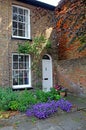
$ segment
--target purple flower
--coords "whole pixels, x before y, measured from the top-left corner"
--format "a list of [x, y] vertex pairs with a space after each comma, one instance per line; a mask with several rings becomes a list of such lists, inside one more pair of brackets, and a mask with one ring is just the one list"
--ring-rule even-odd
[[69, 101], [62, 99], [61, 99], [57, 101], [57, 103], [60, 109], [65, 110], [63, 111], [69, 112], [72, 106], [72, 105]]
[[26, 113], [27, 116], [29, 116], [33, 115], [40, 119], [46, 118], [50, 116], [52, 114], [56, 112], [58, 107], [57, 106], [56, 101], [52, 100], [52, 101], [44, 103], [40, 103], [33, 105], [32, 109], [28, 109]]
[[45, 103], [39, 103], [32, 106], [32, 108], [27, 110], [26, 115], [29, 116], [34, 116], [40, 119], [44, 119], [48, 117], [52, 114], [56, 112], [57, 112], [58, 108], [58, 107], [63, 110], [67, 112], [69, 112], [72, 106], [72, 105], [69, 101], [62, 99], [61, 99], [57, 101], [51, 100], [53, 101], [49, 101]]

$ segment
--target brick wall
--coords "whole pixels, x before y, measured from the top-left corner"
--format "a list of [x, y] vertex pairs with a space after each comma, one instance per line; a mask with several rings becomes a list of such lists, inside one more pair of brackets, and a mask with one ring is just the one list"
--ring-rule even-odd
[[[85, 94], [86, 96], [86, 48], [83, 49], [85, 50], [79, 51], [77, 50], [81, 47], [81, 43], [78, 37], [85, 36], [86, 39], [86, 22], [85, 15], [86, 10], [85, 5], [86, 5], [86, 1], [82, 0], [71, 0], [73, 1], [67, 0], [63, 0], [63, 3], [59, 4], [57, 8], [56, 9], [55, 13], [57, 24], [56, 23], [57, 37], [57, 43], [59, 43], [58, 50], [58, 68], [57, 66], [58, 74], [58, 83], [66, 87], [71, 91], [77, 94]], [[85, 45], [86, 47], [86, 43], [82, 45]]]
[[[29, 5], [19, 2], [15, 0], [4, 0], [6, 1], [0, 0], [0, 86], [12, 86], [12, 54], [13, 52], [17, 52], [18, 44], [18, 43], [22, 43], [21, 44], [25, 42], [25, 40], [13, 39], [11, 38], [12, 34], [12, 5], [17, 5], [28, 8], [30, 9], [31, 23], [31, 35], [32, 41], [35, 36], [40, 36], [41, 34], [45, 36], [47, 38], [51, 38], [52, 44], [53, 45], [55, 44], [54, 33], [55, 35], [55, 30], [53, 28], [54, 23], [53, 20], [54, 18], [53, 11], [48, 10], [38, 7], [34, 7], [36, 6]], [[54, 57], [54, 53], [51, 53], [49, 50], [50, 56], [51, 54], [53, 58]], [[57, 55], [56, 52], [55, 55]], [[47, 53], [46, 51], [45, 53]], [[32, 79], [34, 79], [33, 77]]]
[[58, 66], [58, 84], [60, 84], [66, 87], [70, 92], [74, 92], [75, 94], [84, 95], [86, 94], [86, 58], [81, 58], [77, 59], [65, 60], [59, 61]]

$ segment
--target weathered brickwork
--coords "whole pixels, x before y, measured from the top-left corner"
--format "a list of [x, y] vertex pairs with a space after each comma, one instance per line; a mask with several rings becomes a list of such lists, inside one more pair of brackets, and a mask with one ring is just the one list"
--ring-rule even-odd
[[[28, 8], [29, 10], [30, 8], [30, 12], [31, 30], [31, 39], [34, 40], [32, 39], [36, 36], [45, 35], [46, 38], [50, 38], [51, 36], [52, 45], [56, 44], [55, 43], [53, 32], [56, 32], [53, 29], [54, 22], [53, 21], [54, 18], [53, 11], [52, 11], [38, 7], [23, 3], [19, 2], [16, 0], [0, 0], [0, 86], [12, 86], [12, 53], [15, 52], [19, 52], [17, 51], [18, 45], [18, 43], [22, 43], [21, 44], [25, 42], [25, 40], [14, 39], [10, 38], [12, 37], [12, 5], [16, 5]], [[52, 51], [48, 52], [54, 57], [54, 54], [55, 54], [57, 58], [57, 54], [56, 53], [51, 53]], [[34, 82], [34, 78], [32, 78], [33, 80]]]
[[69, 90], [78, 94], [86, 94], [86, 46], [86, 42], [85, 40], [85, 44], [83, 44], [84, 48], [85, 49], [81, 51], [79, 50], [81, 46], [81, 42], [79, 38], [82, 37], [83, 37], [86, 39], [86, 1], [84, 0], [63, 0], [63, 2], [57, 6], [55, 13], [56, 19], [57, 25], [56, 23], [57, 35], [57, 42], [59, 43], [58, 50], [58, 71], [58, 83], [68, 88]]
[[[64, 1], [63, 4], [58, 5], [55, 12], [56, 18], [57, 24], [56, 22], [57, 35], [57, 39], [59, 44], [58, 51], [59, 55], [59, 59], [63, 60], [67, 59], [71, 59], [81, 57], [86, 56], [86, 43], [85, 43], [86, 41], [86, 1], [82, 0], [62, 0]], [[85, 41], [83, 45], [83, 48], [85, 48], [83, 51], [79, 51], [81, 50], [80, 48], [82, 44], [80, 40], [82, 38], [84, 37], [84, 41]]]
[[74, 93], [82, 95], [82, 94], [86, 94], [86, 58], [81, 58], [77, 59], [65, 60], [59, 61], [58, 66], [58, 83], [61, 84], [69, 89], [69, 91], [74, 92]]

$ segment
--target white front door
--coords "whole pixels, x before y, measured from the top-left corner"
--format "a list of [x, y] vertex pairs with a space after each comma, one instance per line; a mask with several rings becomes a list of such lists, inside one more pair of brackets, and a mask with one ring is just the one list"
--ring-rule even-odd
[[42, 83], [43, 91], [46, 91], [44, 92], [49, 91], [50, 91], [50, 88], [54, 86], [51, 85], [53, 85], [52, 80], [52, 61], [50, 56], [46, 55], [44, 55], [42, 61]]

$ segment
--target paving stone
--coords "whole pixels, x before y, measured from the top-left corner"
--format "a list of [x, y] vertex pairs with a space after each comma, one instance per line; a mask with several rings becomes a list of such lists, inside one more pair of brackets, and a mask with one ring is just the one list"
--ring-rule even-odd
[[15, 130], [12, 126], [8, 126], [6, 127], [0, 128], [0, 130]]

